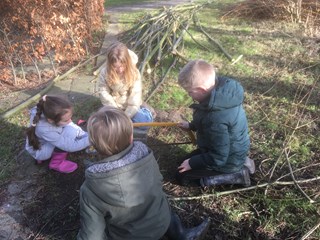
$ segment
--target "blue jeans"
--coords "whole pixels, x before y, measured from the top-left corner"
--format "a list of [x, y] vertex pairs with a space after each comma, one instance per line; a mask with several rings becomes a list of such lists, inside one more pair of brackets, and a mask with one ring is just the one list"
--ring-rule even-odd
[[[140, 108], [136, 114], [131, 119], [133, 123], [144, 122], [153, 122], [153, 118], [152, 114], [149, 109], [148, 109], [144, 107], [140, 107]], [[149, 129], [149, 127], [139, 127], [136, 129], [145, 130]]]

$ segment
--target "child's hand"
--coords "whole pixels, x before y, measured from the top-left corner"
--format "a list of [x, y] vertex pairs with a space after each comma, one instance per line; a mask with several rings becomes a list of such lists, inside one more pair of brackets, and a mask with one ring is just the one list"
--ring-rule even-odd
[[178, 126], [184, 130], [189, 130], [189, 122], [185, 121], [181, 122], [180, 123], [179, 121]]
[[190, 158], [185, 160], [184, 160], [180, 166], [178, 167], [179, 173], [185, 172], [186, 171], [191, 170], [191, 168], [189, 164], [189, 162]]
[[97, 150], [91, 145], [92, 146], [87, 147], [85, 150], [86, 153], [91, 154], [97, 154]]

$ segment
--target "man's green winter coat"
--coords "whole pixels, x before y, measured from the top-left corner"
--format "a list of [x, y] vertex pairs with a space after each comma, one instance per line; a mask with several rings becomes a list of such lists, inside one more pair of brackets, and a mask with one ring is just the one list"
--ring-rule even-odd
[[201, 154], [191, 157], [189, 163], [192, 169], [207, 169], [225, 173], [230, 173], [238, 171], [242, 168], [249, 149], [250, 142], [249, 138], [247, 120], [245, 112], [243, 108], [244, 92], [243, 88], [240, 83], [232, 79], [223, 77], [219, 77], [216, 82], [216, 86], [212, 91], [209, 97], [201, 103], [190, 105], [194, 110], [193, 119], [190, 125], [191, 130], [197, 131], [197, 147], [201, 150]]
[[[80, 190], [80, 205], [81, 227], [77, 239], [80, 240], [103, 240], [107, 239], [120, 240], [152, 240], [159, 239], [164, 235], [168, 228], [171, 217], [168, 201], [162, 189], [162, 177], [157, 163], [151, 150], [146, 147], [142, 142], [135, 142], [119, 154], [109, 157], [95, 164], [106, 164], [101, 166], [106, 169], [101, 172], [91, 172], [87, 169], [85, 173], [86, 178]], [[146, 151], [142, 158], [129, 164], [126, 162], [129, 158], [122, 162], [130, 153], [135, 156], [142, 151]], [[107, 169], [111, 166], [114, 170]], [[117, 163], [117, 167], [112, 167]]]

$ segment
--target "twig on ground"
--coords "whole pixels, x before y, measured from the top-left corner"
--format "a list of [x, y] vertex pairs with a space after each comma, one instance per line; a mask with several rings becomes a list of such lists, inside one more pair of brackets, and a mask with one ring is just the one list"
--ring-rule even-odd
[[320, 227], [320, 220], [314, 227], [309, 230], [306, 234], [302, 236], [300, 240], [304, 240], [308, 238], [316, 229]]
[[[270, 180], [272, 179], [274, 172], [280, 161], [283, 155], [286, 155], [286, 150], [287, 152], [289, 148], [290, 150], [290, 144], [295, 135], [295, 132], [301, 127], [300, 123], [302, 120], [304, 116], [304, 111], [306, 107], [306, 103], [308, 102], [312, 92], [315, 86], [315, 82], [312, 87], [311, 91], [309, 91], [301, 98], [301, 94], [304, 86], [306, 85], [304, 83], [302, 88], [298, 91], [295, 94], [293, 102], [299, 102], [300, 105], [302, 100], [298, 101], [297, 99], [299, 98], [303, 99], [305, 102], [304, 109], [299, 114], [297, 105], [294, 105], [294, 113], [291, 115], [298, 116], [295, 126], [289, 136], [287, 134], [283, 143], [283, 148], [280, 154], [279, 155], [277, 160], [272, 169], [269, 179]], [[287, 122], [292, 122], [291, 118], [290, 118], [286, 120], [288, 121]], [[287, 161], [288, 165], [289, 165], [289, 169], [291, 168], [290, 164], [291, 163]], [[310, 198], [306, 196], [309, 200], [309, 201], [314, 202]], [[265, 192], [265, 196], [267, 193], [267, 189], [269, 188], [266, 188]], [[294, 177], [291, 173], [291, 175], [294, 180]], [[303, 192], [301, 188], [299, 190]], [[298, 184], [297, 187], [299, 188]], [[293, 169], [289, 170], [292, 171], [292, 170]]]
[[218, 197], [221, 196], [235, 193], [247, 191], [265, 187], [273, 186], [278, 185], [285, 186], [290, 185], [294, 185], [297, 183], [301, 184], [302, 183], [307, 183], [315, 181], [320, 180], [320, 176], [317, 176], [317, 177], [309, 179], [301, 180], [296, 180], [296, 182], [290, 181], [282, 181], [284, 182], [276, 181], [271, 183], [267, 183], [259, 184], [258, 185], [245, 188], [243, 188], [227, 191], [214, 193], [212, 194], [205, 194], [198, 196], [176, 197], [172, 197], [168, 196], [168, 199], [172, 201], [181, 201], [194, 200], [198, 200], [204, 198]]
[[213, 38], [203, 29], [199, 20], [196, 16], [195, 14], [194, 17], [194, 22], [195, 24], [207, 38], [217, 46], [227, 58], [228, 60], [232, 62], [232, 65], [239, 61], [243, 56], [241, 55], [239, 56], [235, 59], [226, 51], [218, 41]]
[[[291, 172], [295, 173], [301, 171], [305, 169], [310, 168], [317, 166], [319, 166], [320, 164], [320, 163], [317, 163], [313, 164], [306, 166], [303, 167], [295, 170]], [[279, 181], [284, 178], [290, 175], [290, 173], [288, 173], [278, 178], [277, 181]]]
[[289, 169], [290, 173], [291, 176], [295, 185], [304, 196], [308, 199], [310, 203], [314, 203], [315, 201], [310, 198], [302, 189], [297, 182], [293, 173], [292, 167], [289, 159], [289, 151], [290, 151], [289, 149], [285, 149], [285, 154]]

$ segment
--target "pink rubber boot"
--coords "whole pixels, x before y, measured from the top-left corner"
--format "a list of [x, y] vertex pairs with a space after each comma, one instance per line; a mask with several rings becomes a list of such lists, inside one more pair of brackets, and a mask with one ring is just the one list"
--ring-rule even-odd
[[49, 164], [49, 168], [57, 171], [63, 173], [70, 173], [76, 170], [78, 166], [77, 164], [66, 159], [68, 153], [66, 152], [53, 152], [52, 157]]

